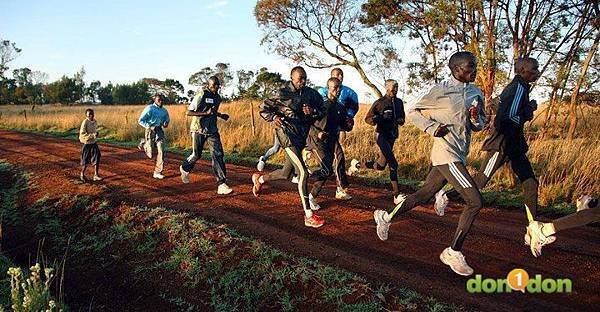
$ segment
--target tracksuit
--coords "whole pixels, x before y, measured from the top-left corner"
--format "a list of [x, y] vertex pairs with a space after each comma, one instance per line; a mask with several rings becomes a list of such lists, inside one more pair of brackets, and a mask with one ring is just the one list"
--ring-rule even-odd
[[[346, 130], [340, 129], [339, 138], [335, 148], [334, 157], [334, 165], [337, 185], [341, 188], [347, 188], [349, 184], [345, 166], [346, 162], [345, 159], [345, 155], [341, 144], [344, 140], [346, 131], [350, 131], [353, 129]], [[338, 99], [338, 102], [345, 108], [347, 116], [353, 120], [359, 109], [358, 94], [349, 87], [342, 85]], [[322, 97], [325, 102], [328, 96], [328, 88], [323, 87], [318, 90]]]
[[399, 134], [398, 127], [405, 123], [405, 117], [404, 106], [402, 100], [396, 97], [392, 98], [386, 95], [374, 102], [366, 116], [365, 120], [369, 125], [376, 126], [376, 141], [379, 148], [379, 155], [377, 159], [360, 163], [362, 167], [377, 170], [384, 170], [387, 165], [389, 167], [390, 179], [394, 196], [399, 194], [397, 170], [398, 164], [393, 151], [394, 144]]
[[[534, 101], [530, 101], [529, 94], [530, 86], [521, 76], [516, 75], [509, 85], [504, 89], [500, 96], [500, 101], [490, 136], [484, 141], [482, 149], [485, 153], [479, 170], [474, 179], [479, 189], [484, 188], [495, 172], [506, 163], [510, 163], [512, 169], [522, 183], [525, 197], [525, 203], [535, 218], [537, 212], [538, 184], [530, 162], [526, 155], [528, 148], [523, 129], [524, 123], [533, 119], [533, 113], [537, 107]], [[459, 194], [452, 190], [447, 192], [449, 198], [456, 199]]]
[[206, 144], [211, 154], [213, 172], [219, 185], [226, 182], [226, 169], [224, 159], [224, 153], [217, 125], [217, 113], [222, 100], [219, 94], [213, 93], [205, 88], [201, 88], [196, 94], [188, 107], [188, 111], [205, 113], [213, 110], [213, 114], [206, 116], [192, 116], [190, 129], [192, 137], [192, 152], [183, 162], [181, 166], [183, 170], [189, 173], [194, 167], [197, 160], [201, 158], [202, 150]]
[[[471, 131], [480, 131], [485, 124], [484, 98], [480, 89], [471, 84], [461, 82], [452, 77], [448, 80], [435, 86], [412, 107], [408, 111], [408, 116], [414, 125], [433, 136], [437, 128], [443, 124], [448, 125], [449, 132], [443, 137], [434, 137], [431, 158], [433, 166], [423, 186], [416, 192], [407, 196], [406, 200], [388, 213], [390, 219], [397, 213], [402, 213], [410, 210], [417, 205], [428, 202], [446, 183], [450, 183], [465, 199], [466, 206], [460, 217], [451, 248], [456, 251], [460, 251], [464, 240], [468, 233], [474, 220], [482, 206], [482, 199], [476, 183], [469, 174], [465, 166], [470, 146]], [[475, 121], [470, 118], [469, 109], [475, 102], [479, 103], [478, 117]]]
[[154, 171], [156, 173], [160, 173], [163, 171], [164, 161], [164, 155], [163, 153], [165, 141], [165, 136], [162, 128], [164, 123], [170, 123], [169, 113], [165, 108], [154, 103], [153, 103], [146, 106], [146, 107], [142, 112], [139, 118], [138, 123], [145, 128], [145, 134], [144, 139], [141, 140], [140, 144], [143, 148], [148, 158], [152, 158], [155, 149], [157, 153], [156, 163]]
[[[291, 82], [280, 90], [274, 98], [265, 100], [260, 106], [260, 116], [268, 122], [272, 122], [276, 116], [283, 118], [283, 125], [275, 130], [276, 135], [281, 145], [285, 150], [287, 158], [298, 174], [298, 189], [304, 211], [310, 211], [310, 207], [308, 199], [309, 194], [307, 189], [308, 177], [307, 167], [302, 158], [301, 152], [305, 148], [309, 130], [312, 125], [316, 120], [320, 120], [325, 114], [323, 106], [323, 100], [317, 91], [308, 87], [303, 87], [297, 91]], [[269, 176], [271, 180], [290, 179], [293, 171], [288, 166], [284, 166], [284, 168], [271, 172]], [[312, 108], [312, 115], [305, 115], [302, 107], [306, 105]]]
[[[334, 172], [333, 168], [336, 150], [340, 149], [339, 138], [340, 129], [345, 131], [349, 131], [348, 122], [350, 118], [347, 113], [345, 106], [341, 105], [337, 100], [326, 99], [323, 104], [326, 115], [322, 118], [314, 123], [310, 130], [308, 140], [308, 146], [313, 152], [319, 163], [319, 167], [312, 174], [317, 180], [313, 185], [310, 194], [316, 198], [319, 194], [325, 182]], [[323, 136], [320, 140], [318, 136], [320, 132]]]

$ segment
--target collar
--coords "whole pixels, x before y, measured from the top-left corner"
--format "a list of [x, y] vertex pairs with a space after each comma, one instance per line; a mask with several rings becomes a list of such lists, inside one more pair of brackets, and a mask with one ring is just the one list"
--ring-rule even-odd
[[530, 83], [525, 80], [521, 75], [517, 74], [516, 74], [513, 79], [514, 80], [527, 87], [528, 88], [530, 87]]
[[162, 108], [162, 106], [160, 106], [156, 103], [154, 102], [152, 103], [154, 107], [155, 106], [158, 108]]
[[460, 88], [464, 88], [468, 87], [469, 83], [462, 82], [457, 79], [451, 74], [449, 79], [448, 84], [450, 87]]

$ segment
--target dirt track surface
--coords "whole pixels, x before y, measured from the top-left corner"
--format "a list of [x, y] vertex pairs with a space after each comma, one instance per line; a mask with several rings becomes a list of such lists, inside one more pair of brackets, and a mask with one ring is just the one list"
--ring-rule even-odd
[[82, 184], [78, 183], [80, 144], [74, 141], [0, 130], [0, 157], [21, 166], [33, 173], [39, 192], [92, 194], [139, 204], [187, 211], [228, 224], [242, 234], [253, 236], [283, 250], [362, 274], [375, 281], [392, 283], [444, 301], [486, 311], [504, 310], [543, 310], [547, 311], [596, 310], [600, 307], [600, 229], [591, 226], [559, 233], [557, 242], [543, 249], [542, 258], [534, 258], [523, 244], [525, 217], [523, 212], [486, 208], [481, 211], [464, 245], [463, 251], [469, 264], [484, 278], [504, 278], [509, 271], [515, 268], [524, 268], [530, 275], [541, 274], [545, 278], [570, 278], [573, 282], [573, 292], [569, 294], [469, 294], [466, 290], [466, 278], [457, 275], [439, 261], [439, 253], [450, 244], [460, 212], [460, 206], [451, 206], [444, 217], [436, 217], [431, 206], [419, 207], [396, 219], [391, 227], [388, 241], [382, 242], [376, 237], [373, 216], [373, 210], [389, 208], [392, 196], [385, 190], [352, 183], [350, 191], [354, 198], [350, 201], [335, 201], [334, 196], [334, 183], [330, 181], [319, 199], [322, 209], [319, 213], [327, 222], [320, 230], [304, 227], [296, 185], [283, 181], [267, 185], [259, 198], [252, 196], [250, 178], [254, 168], [228, 165], [228, 183], [236, 192], [227, 196], [217, 195], [215, 180], [208, 162], [198, 162], [191, 176], [191, 184], [181, 184], [178, 167], [184, 157], [166, 153], [165, 180], [152, 179], [154, 163], [135, 148], [125, 148], [102, 144], [101, 175], [106, 179], [99, 183]]

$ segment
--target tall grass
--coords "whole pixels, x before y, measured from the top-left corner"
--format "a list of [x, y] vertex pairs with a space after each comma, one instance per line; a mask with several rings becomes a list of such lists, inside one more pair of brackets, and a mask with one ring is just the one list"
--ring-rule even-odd
[[[536, 139], [538, 128], [542, 123], [543, 115], [529, 127], [530, 147], [529, 155], [540, 182], [540, 201], [544, 205], [573, 200], [581, 194], [588, 193], [600, 194], [600, 132], [595, 130], [600, 128], [599, 108], [582, 108], [582, 118], [579, 124], [579, 137], [571, 142], [561, 139], [559, 134], [548, 135], [543, 139]], [[258, 102], [240, 101], [222, 105], [221, 111], [231, 115], [229, 122], [219, 121], [219, 127], [225, 153], [235, 153], [257, 157], [273, 144], [273, 132], [271, 126], [262, 120], [258, 114]], [[64, 131], [77, 129], [84, 117], [85, 106], [67, 106], [45, 105], [34, 108], [21, 106], [0, 106], [0, 127], [4, 128], [43, 131]], [[399, 175], [405, 179], [423, 180], [430, 169], [430, 159], [431, 138], [413, 126], [409, 125], [401, 127], [400, 136], [396, 143], [394, 150], [400, 164]], [[143, 134], [143, 129], [136, 123], [143, 106], [94, 106], [102, 137], [120, 141], [137, 141]], [[377, 152], [373, 128], [363, 121], [369, 106], [362, 104], [356, 120], [355, 129], [349, 134], [344, 144], [347, 159], [376, 157]], [[171, 117], [171, 125], [165, 130], [170, 146], [182, 148], [189, 148], [191, 141], [189, 134], [189, 118], [185, 116], [186, 105], [166, 105]], [[479, 133], [474, 135], [469, 161], [470, 169], [475, 170], [479, 166], [480, 150], [485, 134]], [[488, 187], [499, 190], [512, 186], [514, 179], [507, 169], [498, 172]], [[250, 108], [254, 109], [255, 133], [253, 136]], [[273, 162], [281, 162], [284, 156], [280, 153], [273, 158]], [[562, 121], [560, 117], [558, 122], [554, 125], [554, 129], [562, 129]]]

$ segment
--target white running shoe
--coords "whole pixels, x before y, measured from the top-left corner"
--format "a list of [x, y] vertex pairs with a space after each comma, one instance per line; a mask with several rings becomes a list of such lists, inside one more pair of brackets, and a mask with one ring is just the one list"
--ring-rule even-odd
[[402, 194], [399, 194], [393, 198], [394, 205], [399, 205], [403, 203], [406, 199], [406, 195]]
[[347, 193], [347, 189], [346, 189], [339, 187], [336, 190], [335, 198], [341, 200], [348, 200], [352, 199], [352, 196]]
[[158, 179], [164, 179], [164, 175], [163, 174], [158, 172], [154, 172], [153, 174], [153, 178]]
[[377, 236], [383, 241], [387, 240], [388, 236], [389, 227], [391, 223], [391, 222], [386, 221], [388, 214], [386, 211], [382, 210], [376, 210], [374, 213], [374, 219], [376, 223], [376, 228]]
[[455, 251], [448, 247], [440, 255], [440, 260], [445, 264], [449, 266], [456, 273], [463, 276], [468, 276], [473, 274], [473, 270], [467, 263], [463, 254], [459, 251]]
[[598, 204], [598, 199], [592, 197], [588, 195], [583, 195], [578, 198], [576, 202], [577, 212], [591, 208], [596, 207]]
[[541, 255], [542, 247], [549, 244], [555, 240], [555, 237], [551, 236], [547, 236], [543, 234], [542, 229], [544, 224], [538, 221], [534, 221], [529, 223], [527, 227], [527, 231], [526, 238], [528, 235], [530, 239], [529, 243], [530, 249], [535, 258]]
[[256, 167], [259, 172], [262, 172], [264, 169], [266, 164], [263, 156], [262, 155], [259, 159], [259, 160]]
[[181, 175], [182, 182], [186, 184], [190, 182], [189, 179], [189, 172], [186, 172], [181, 165], [179, 168]]
[[[554, 236], [548, 236], [545, 242], [545, 243], [542, 244], [542, 247], [547, 245], [551, 244], [556, 241], [556, 237]], [[528, 232], [524, 236], [524, 243], [526, 246], [530, 246], [531, 244], [531, 238]]]
[[347, 175], [350, 176], [354, 175], [355, 174], [359, 171], [360, 166], [360, 162], [356, 159], [352, 159], [351, 162], [350, 166], [347, 171]]
[[219, 185], [217, 190], [217, 194], [221, 195], [225, 195], [229, 194], [233, 192], [233, 188], [232, 190], [226, 183], [223, 183]]
[[316, 211], [320, 209], [321, 208], [319, 204], [318, 204], [316, 200], [311, 193], [310, 195], [309, 193], [309, 200], [310, 208], [311, 210]]
[[298, 176], [294, 176], [291, 181], [292, 183], [297, 184], [299, 183], [299, 179]]
[[442, 189], [435, 194], [435, 198], [434, 209], [437, 215], [440, 216], [444, 216], [445, 210], [447, 206], [449, 201], [445, 191]]
[[103, 179], [103, 178], [97, 175], [94, 175], [93, 177], [93, 181], [102, 181]]
[[312, 157], [312, 151], [310, 150], [304, 149], [302, 152], [302, 157], [304, 161], [305, 162]]

